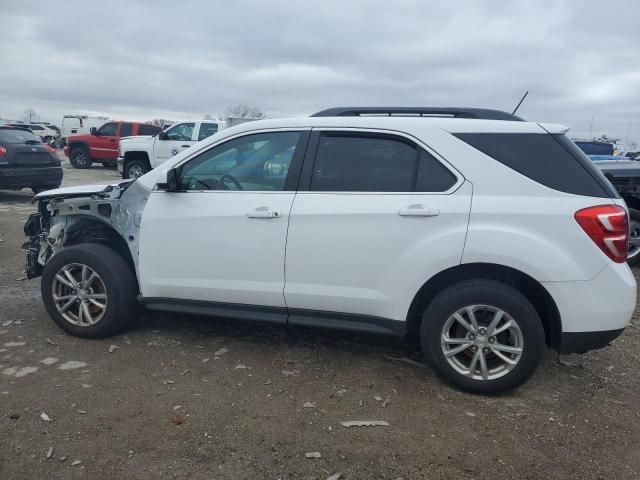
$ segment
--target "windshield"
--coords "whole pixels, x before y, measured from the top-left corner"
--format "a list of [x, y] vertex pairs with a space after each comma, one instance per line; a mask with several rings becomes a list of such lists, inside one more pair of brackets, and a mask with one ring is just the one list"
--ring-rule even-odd
[[23, 144], [27, 142], [27, 141], [41, 143], [39, 138], [32, 133], [24, 130], [15, 129], [0, 129], [0, 142], [7, 143], [18, 143]]

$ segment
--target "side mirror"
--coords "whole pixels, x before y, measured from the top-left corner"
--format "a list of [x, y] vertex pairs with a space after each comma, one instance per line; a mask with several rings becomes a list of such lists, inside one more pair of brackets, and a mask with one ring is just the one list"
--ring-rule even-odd
[[158, 139], [161, 140], [168, 140], [168, 136], [166, 132], [164, 131], [160, 131], [158, 134]]
[[161, 177], [156, 185], [156, 189], [164, 190], [169, 192], [174, 191], [178, 191], [178, 172], [174, 167], [163, 172], [164, 179], [161, 175]]
[[91, 135], [98, 135], [97, 130], [97, 128], [95, 127], [91, 127], [90, 130]]

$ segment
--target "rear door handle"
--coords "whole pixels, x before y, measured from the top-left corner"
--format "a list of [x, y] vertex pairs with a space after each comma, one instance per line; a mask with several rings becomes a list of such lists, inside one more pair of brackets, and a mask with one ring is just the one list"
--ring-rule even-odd
[[259, 207], [254, 210], [250, 211], [246, 214], [248, 218], [259, 218], [266, 219], [277, 218], [281, 217], [281, 213], [277, 210], [272, 209], [268, 207]]
[[189, 148], [191, 146], [189, 145], [181, 145], [181, 147], [185, 148]]
[[424, 206], [419, 204], [415, 204], [402, 208], [398, 211], [398, 215], [403, 216], [433, 217], [439, 215], [440, 211], [437, 209], [428, 208]]

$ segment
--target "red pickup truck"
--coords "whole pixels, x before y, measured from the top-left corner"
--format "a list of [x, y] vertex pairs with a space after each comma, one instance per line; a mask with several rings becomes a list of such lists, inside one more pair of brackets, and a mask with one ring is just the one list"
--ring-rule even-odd
[[70, 159], [70, 163], [76, 168], [89, 168], [93, 162], [101, 162], [105, 167], [116, 166], [117, 162], [119, 143], [120, 138], [129, 136], [142, 135], [156, 135], [162, 128], [152, 125], [138, 122], [116, 121], [111, 121], [98, 128], [92, 128], [90, 134], [78, 135], [67, 137], [67, 144], [64, 150], [66, 156]]

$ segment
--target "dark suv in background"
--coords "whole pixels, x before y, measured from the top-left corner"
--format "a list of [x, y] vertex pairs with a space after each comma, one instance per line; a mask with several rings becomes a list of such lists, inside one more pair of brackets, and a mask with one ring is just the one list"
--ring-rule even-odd
[[62, 181], [63, 174], [61, 164], [53, 148], [42, 143], [41, 139], [32, 133], [28, 128], [4, 126], [0, 126], [0, 189], [9, 189], [16, 190], [24, 188], [31, 188], [36, 193], [50, 189], [58, 188]]

